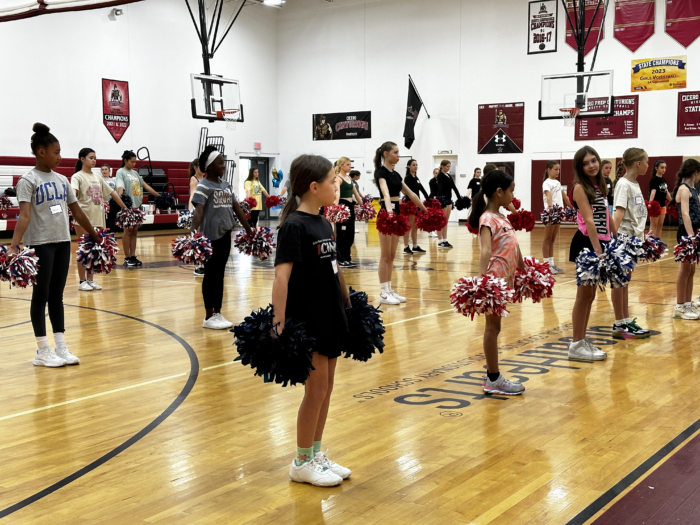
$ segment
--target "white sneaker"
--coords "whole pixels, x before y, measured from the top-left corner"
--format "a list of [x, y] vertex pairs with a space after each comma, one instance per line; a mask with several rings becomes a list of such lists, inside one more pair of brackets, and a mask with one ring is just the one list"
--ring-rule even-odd
[[102, 290], [102, 287], [91, 280], [87, 280], [86, 282], [91, 286], [93, 290]]
[[438, 237], [437, 232], [429, 232], [428, 235], [428, 237], [436, 238]]
[[607, 359], [607, 353], [594, 349], [585, 339], [579, 341], [570, 343], [568, 349], [568, 359], [576, 361], [590, 362], [597, 361], [601, 361]]
[[203, 328], [206, 328], [216, 330], [222, 330], [230, 328], [233, 325], [224, 319], [219, 317], [219, 314], [213, 314], [209, 319], [205, 319], [203, 323]]
[[88, 281], [84, 281], [80, 283], [78, 289], [81, 291], [93, 291], [93, 289], [91, 285], [90, 285]]
[[217, 313], [213, 315], [216, 316], [220, 323], [221, 322], [224, 326], [225, 324], [225, 328], [231, 328], [233, 327], [233, 323], [232, 323], [225, 318], [221, 313]]
[[565, 273], [565, 270], [560, 267], [559, 267], [555, 264], [554, 263], [554, 267], [559, 275]]
[[673, 318], [688, 320], [696, 320], [700, 319], [700, 315], [694, 310], [689, 308], [684, 305], [680, 307], [675, 307], [674, 309]]
[[400, 305], [400, 301], [390, 292], [382, 292], [380, 296], [380, 304], [396, 305]]
[[292, 481], [302, 483], [309, 483], [315, 486], [327, 487], [340, 485], [343, 479], [329, 468], [320, 463], [314, 457], [314, 460], [305, 462], [297, 466], [295, 460], [292, 461], [289, 476]]
[[351, 475], [351, 470], [339, 465], [331, 460], [327, 457], [328, 448], [325, 452], [317, 452], [315, 458], [317, 462], [326, 467], [338, 476], [344, 480], [349, 478]]
[[58, 344], [55, 349], [55, 353], [59, 358], [64, 360], [66, 365], [75, 365], [80, 364], [80, 360], [76, 356], [71, 353], [65, 344]]
[[389, 293], [401, 303], [405, 303], [406, 302], [406, 298], [402, 296], [401, 296], [394, 291], [392, 290], [391, 289]]
[[62, 367], [66, 365], [66, 361], [58, 356], [50, 348], [46, 347], [45, 348], [37, 349], [35, 352], [35, 357], [33, 363], [34, 366], [54, 367]]
[[700, 296], [699, 296], [697, 301], [696, 306], [700, 307]]

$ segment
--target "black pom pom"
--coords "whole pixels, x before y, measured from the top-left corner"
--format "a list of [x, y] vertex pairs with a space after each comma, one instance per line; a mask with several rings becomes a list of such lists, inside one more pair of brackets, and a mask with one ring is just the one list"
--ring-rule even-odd
[[[124, 194], [119, 197], [128, 209], [133, 207], [133, 202], [130, 196]], [[110, 198], [109, 202], [110, 206], [110, 211], [117, 212], [121, 209], [113, 198]]]
[[471, 200], [468, 196], [464, 196], [460, 198], [455, 202], [455, 208], [460, 211], [471, 207]]
[[383, 337], [385, 330], [380, 314], [380, 310], [368, 303], [367, 293], [358, 292], [350, 288], [350, 297], [351, 307], [346, 309], [349, 332], [344, 350], [345, 357], [365, 362], [373, 356], [376, 350], [382, 354], [384, 346]]
[[289, 385], [304, 384], [313, 368], [312, 363], [315, 340], [307, 335], [303, 324], [295, 325], [290, 318], [285, 323], [284, 329], [278, 337], [272, 337], [273, 330], [277, 335], [277, 329], [273, 323], [273, 308], [270, 304], [267, 308], [260, 309], [244, 319], [243, 323], [233, 327], [232, 331], [236, 338], [235, 343], [243, 365], [248, 365], [255, 371], [255, 375], [263, 376], [268, 374], [271, 380], [285, 387]]
[[453, 202], [449, 198], [442, 196], [435, 196], [434, 198], [438, 200], [440, 203], [442, 208], [444, 208], [453, 204]]

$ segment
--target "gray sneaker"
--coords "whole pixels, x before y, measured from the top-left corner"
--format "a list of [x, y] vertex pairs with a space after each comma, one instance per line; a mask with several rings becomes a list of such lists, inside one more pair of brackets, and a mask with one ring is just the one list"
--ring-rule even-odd
[[525, 387], [520, 383], [515, 382], [508, 380], [501, 374], [499, 375], [498, 379], [494, 381], [490, 381], [486, 373], [483, 377], [483, 382], [482, 386], [485, 394], [520, 395], [525, 391]]
[[607, 354], [601, 350], [596, 348], [585, 339], [579, 341], [570, 343], [568, 350], [568, 359], [571, 360], [586, 362], [601, 361], [607, 359]]
[[561, 274], [565, 273], [565, 270], [559, 267], [555, 264], [554, 263], [553, 267], [556, 271], [557, 274]]

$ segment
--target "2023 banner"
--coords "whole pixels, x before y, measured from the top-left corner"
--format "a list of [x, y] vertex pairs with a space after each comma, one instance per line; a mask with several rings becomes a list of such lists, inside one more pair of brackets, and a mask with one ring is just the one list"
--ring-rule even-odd
[[650, 59], [632, 60], [631, 87], [632, 92], [657, 90], [678, 89], [686, 88], [687, 80], [687, 56], [675, 56]]

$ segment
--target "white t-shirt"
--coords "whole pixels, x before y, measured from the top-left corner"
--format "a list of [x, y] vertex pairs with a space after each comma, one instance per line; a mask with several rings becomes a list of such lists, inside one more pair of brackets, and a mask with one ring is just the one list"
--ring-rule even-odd
[[549, 190], [552, 200], [552, 205], [557, 205], [563, 207], [562, 187], [560, 182], [556, 179], [551, 179], [549, 178], [543, 182], [543, 195], [544, 207], [548, 209], [548, 202], [547, 197], [545, 192]]
[[615, 210], [619, 207], [625, 208], [624, 216], [619, 228], [619, 232], [632, 236], [632, 235], [642, 238], [644, 234], [647, 215], [647, 210], [644, 198], [638, 182], [632, 182], [622, 176], [617, 182], [614, 193], [614, 201], [613, 205]]

